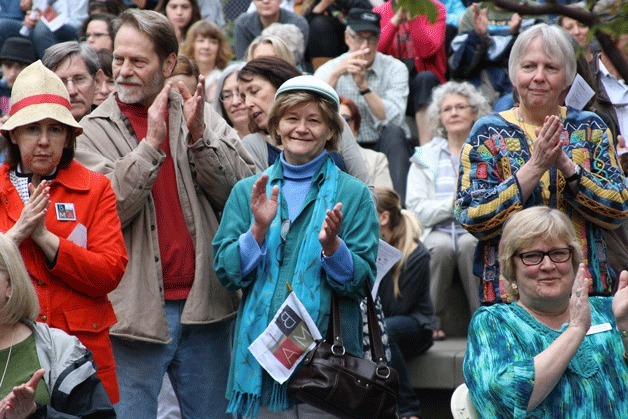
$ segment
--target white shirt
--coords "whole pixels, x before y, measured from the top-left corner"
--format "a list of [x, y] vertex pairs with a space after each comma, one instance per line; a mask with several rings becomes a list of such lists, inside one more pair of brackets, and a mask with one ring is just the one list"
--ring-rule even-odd
[[614, 107], [618, 120], [619, 132], [628, 140], [628, 87], [626, 84], [625, 80], [619, 80], [609, 73], [608, 69], [604, 65], [601, 59], [599, 61], [599, 71], [601, 74], [600, 80], [610, 100]]

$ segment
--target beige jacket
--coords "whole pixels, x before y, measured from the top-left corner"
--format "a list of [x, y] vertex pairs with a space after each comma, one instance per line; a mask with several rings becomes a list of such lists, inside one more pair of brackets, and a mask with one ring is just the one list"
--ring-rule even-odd
[[[119, 322], [111, 328], [111, 334], [118, 337], [157, 343], [168, 343], [170, 339], [164, 308], [163, 283], [155, 209], [152, 197], [152, 187], [166, 154], [135, 138], [130, 124], [111, 95], [105, 102], [80, 122], [85, 131], [77, 140], [76, 159], [84, 165], [109, 177], [117, 198], [117, 208], [129, 257], [129, 262], [119, 287], [109, 295]], [[211, 243], [218, 226], [217, 214], [222, 210], [232, 188], [237, 181], [253, 174], [254, 166], [252, 160], [242, 147], [237, 134], [210, 106], [205, 106], [205, 132], [202, 138], [190, 145], [181, 96], [173, 90], [169, 98], [169, 143], [174, 162], [181, 206], [192, 239], [195, 244], [195, 279], [180, 320], [186, 324], [203, 324], [219, 321], [235, 315], [240, 295], [226, 291], [216, 277], [212, 264], [213, 257]]]

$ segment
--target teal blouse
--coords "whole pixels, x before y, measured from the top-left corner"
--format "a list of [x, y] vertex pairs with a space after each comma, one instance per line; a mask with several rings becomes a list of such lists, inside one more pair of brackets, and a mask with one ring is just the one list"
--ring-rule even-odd
[[543, 402], [533, 411], [527, 414], [526, 409], [534, 384], [534, 357], [548, 347], [567, 327], [566, 323], [559, 332], [540, 323], [518, 304], [499, 304], [488, 307], [481, 307], [472, 318], [469, 328], [468, 344], [463, 366], [464, 376], [473, 401], [481, 417], [494, 418], [625, 418], [628, 413], [628, 366], [623, 359], [624, 348], [616, 326], [611, 307], [612, 297], [590, 297], [592, 326], [608, 323], [612, 330], [587, 335], [556, 386]]

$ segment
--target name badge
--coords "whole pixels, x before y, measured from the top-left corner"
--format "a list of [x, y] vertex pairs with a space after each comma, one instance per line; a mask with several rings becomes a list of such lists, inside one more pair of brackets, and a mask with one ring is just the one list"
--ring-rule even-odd
[[76, 215], [74, 205], [73, 203], [56, 203], [55, 208], [58, 221], [76, 221]]
[[592, 325], [586, 335], [590, 335], [608, 331], [612, 330], [611, 324], [607, 322], [608, 323], [604, 323], [596, 325]]

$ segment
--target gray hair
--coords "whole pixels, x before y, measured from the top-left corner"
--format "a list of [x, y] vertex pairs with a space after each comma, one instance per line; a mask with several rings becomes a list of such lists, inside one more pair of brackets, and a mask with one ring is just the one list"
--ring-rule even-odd
[[94, 48], [88, 44], [75, 41], [68, 41], [53, 45], [46, 49], [45, 53], [42, 59], [43, 65], [54, 72], [66, 58], [74, 56], [80, 57], [84, 62], [91, 76], [95, 76], [100, 68], [100, 64], [98, 56]]
[[120, 28], [126, 25], [130, 25], [153, 41], [153, 47], [160, 60], [161, 65], [171, 54], [178, 55], [179, 46], [174, 29], [165, 15], [152, 10], [141, 10], [132, 8], [126, 10], [120, 14], [118, 18], [113, 21], [113, 31], [112, 38], [114, 41], [114, 51], [115, 49], [115, 39]]
[[492, 112], [491, 108], [487, 100], [478, 89], [468, 82], [460, 82], [450, 81], [435, 88], [432, 93], [432, 99], [426, 111], [426, 118], [428, 122], [430, 130], [433, 135], [446, 138], [447, 134], [440, 118], [440, 111], [443, 100], [449, 95], [456, 94], [467, 98], [470, 104], [476, 111], [476, 120]]
[[519, 64], [531, 42], [537, 38], [541, 39], [544, 52], [547, 56], [552, 57], [564, 66], [565, 72], [565, 87], [569, 86], [574, 80], [576, 73], [576, 62], [575, 55], [570, 36], [565, 30], [558, 26], [551, 26], [545, 23], [541, 23], [531, 27], [520, 34], [512, 47], [508, 63], [509, 69], [509, 77], [514, 86], [516, 75]]
[[296, 57], [282, 38], [272, 35], [260, 35], [253, 40], [247, 49], [245, 55], [245, 61], [250, 61], [254, 59], [254, 53], [257, 47], [262, 44], [268, 44], [273, 47], [276, 57], [282, 59], [295, 67], [298, 62], [295, 61]]
[[297, 26], [293, 24], [273, 23], [262, 31], [261, 36], [270, 35], [278, 37], [284, 41], [294, 56], [297, 65], [303, 61], [305, 49], [305, 43], [303, 34]]
[[228, 118], [225, 111], [224, 106], [221, 100], [220, 101], [221, 92], [224, 86], [226, 79], [231, 75], [235, 75], [237, 80], [237, 73], [247, 64], [241, 60], [240, 62], [236, 62], [230, 65], [223, 70], [220, 77], [216, 82], [215, 87], [215, 95], [212, 104], [216, 112], [231, 125], [233, 124]]

